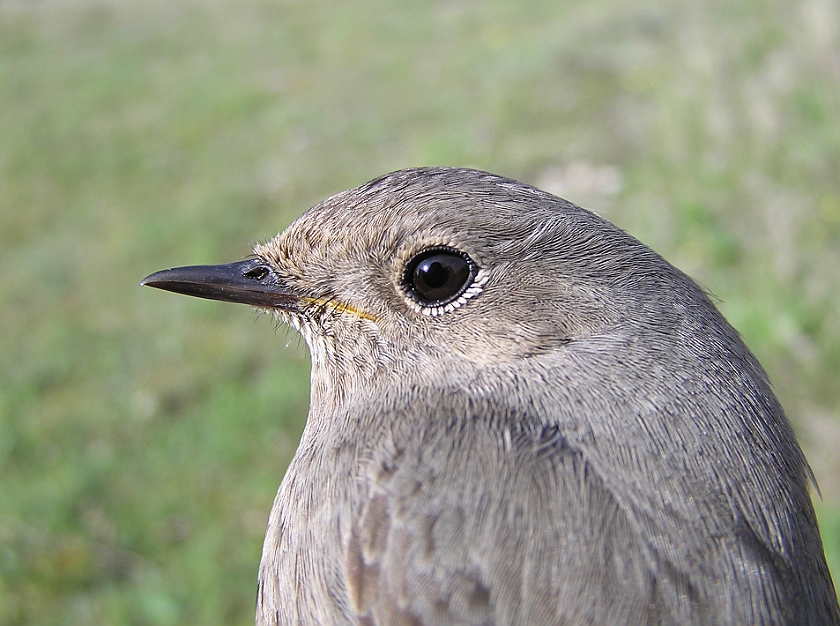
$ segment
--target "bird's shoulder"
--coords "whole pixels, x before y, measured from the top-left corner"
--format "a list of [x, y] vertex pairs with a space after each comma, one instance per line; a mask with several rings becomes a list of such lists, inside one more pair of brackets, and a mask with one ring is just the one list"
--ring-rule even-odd
[[[384, 432], [360, 455], [357, 470], [361, 493], [345, 533], [345, 578], [350, 607], [362, 624], [462, 624], [661, 623], [646, 549], [633, 523], [592, 465], [557, 425], [547, 424], [536, 417], [493, 406], [493, 409], [436, 416], [430, 421], [400, 419], [401, 427]], [[619, 599], [608, 606], [596, 599], [602, 594]]]

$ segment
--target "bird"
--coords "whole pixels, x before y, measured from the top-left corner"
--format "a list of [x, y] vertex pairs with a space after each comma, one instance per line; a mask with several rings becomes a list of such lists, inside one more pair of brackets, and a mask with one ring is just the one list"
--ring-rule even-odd
[[176, 267], [149, 275], [141, 284], [191, 296], [248, 304], [297, 329], [311, 352], [310, 408], [301, 439], [271, 508], [259, 569], [256, 616], [257, 625], [435, 626], [440, 625], [840, 625], [840, 614], [811, 499], [813, 476], [764, 370], [703, 289], [648, 247], [595, 213], [515, 180], [471, 169], [428, 167], [396, 171], [329, 198], [309, 210], [275, 238], [255, 246], [251, 256], [228, 265]]

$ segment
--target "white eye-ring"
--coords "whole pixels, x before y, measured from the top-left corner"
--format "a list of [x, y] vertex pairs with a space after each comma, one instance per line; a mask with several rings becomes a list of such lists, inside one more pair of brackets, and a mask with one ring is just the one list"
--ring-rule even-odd
[[416, 312], [431, 316], [438, 316], [455, 310], [480, 293], [489, 278], [489, 273], [479, 267], [467, 254], [447, 246], [435, 246], [426, 249], [412, 257], [406, 265], [402, 276], [402, 287], [408, 297], [409, 304]]

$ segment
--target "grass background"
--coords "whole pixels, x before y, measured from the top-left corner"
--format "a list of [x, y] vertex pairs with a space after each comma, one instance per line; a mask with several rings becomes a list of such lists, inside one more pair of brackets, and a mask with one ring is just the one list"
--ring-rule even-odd
[[429, 164], [473, 166], [534, 183], [600, 212], [647, 243], [705, 285], [769, 371], [817, 474], [824, 497], [817, 504], [833, 576], [840, 579], [840, 5], [832, 0], [658, 0], [482, 1], [80, 0], [3, 1], [0, 9], [0, 624], [250, 624], [253, 619], [256, 571], [267, 512], [302, 427], [307, 405], [308, 359], [295, 336], [246, 309], [137, 288], [139, 278], [164, 266], [235, 261], [320, 199], [395, 168]]

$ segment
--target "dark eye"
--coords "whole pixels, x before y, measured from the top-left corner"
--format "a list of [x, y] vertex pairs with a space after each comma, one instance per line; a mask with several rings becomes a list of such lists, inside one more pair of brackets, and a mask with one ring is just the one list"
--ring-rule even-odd
[[405, 269], [403, 279], [404, 288], [410, 297], [423, 306], [438, 306], [446, 304], [458, 298], [471, 284], [477, 272], [476, 264], [465, 254], [447, 247], [434, 247], [421, 252], [411, 259]]

